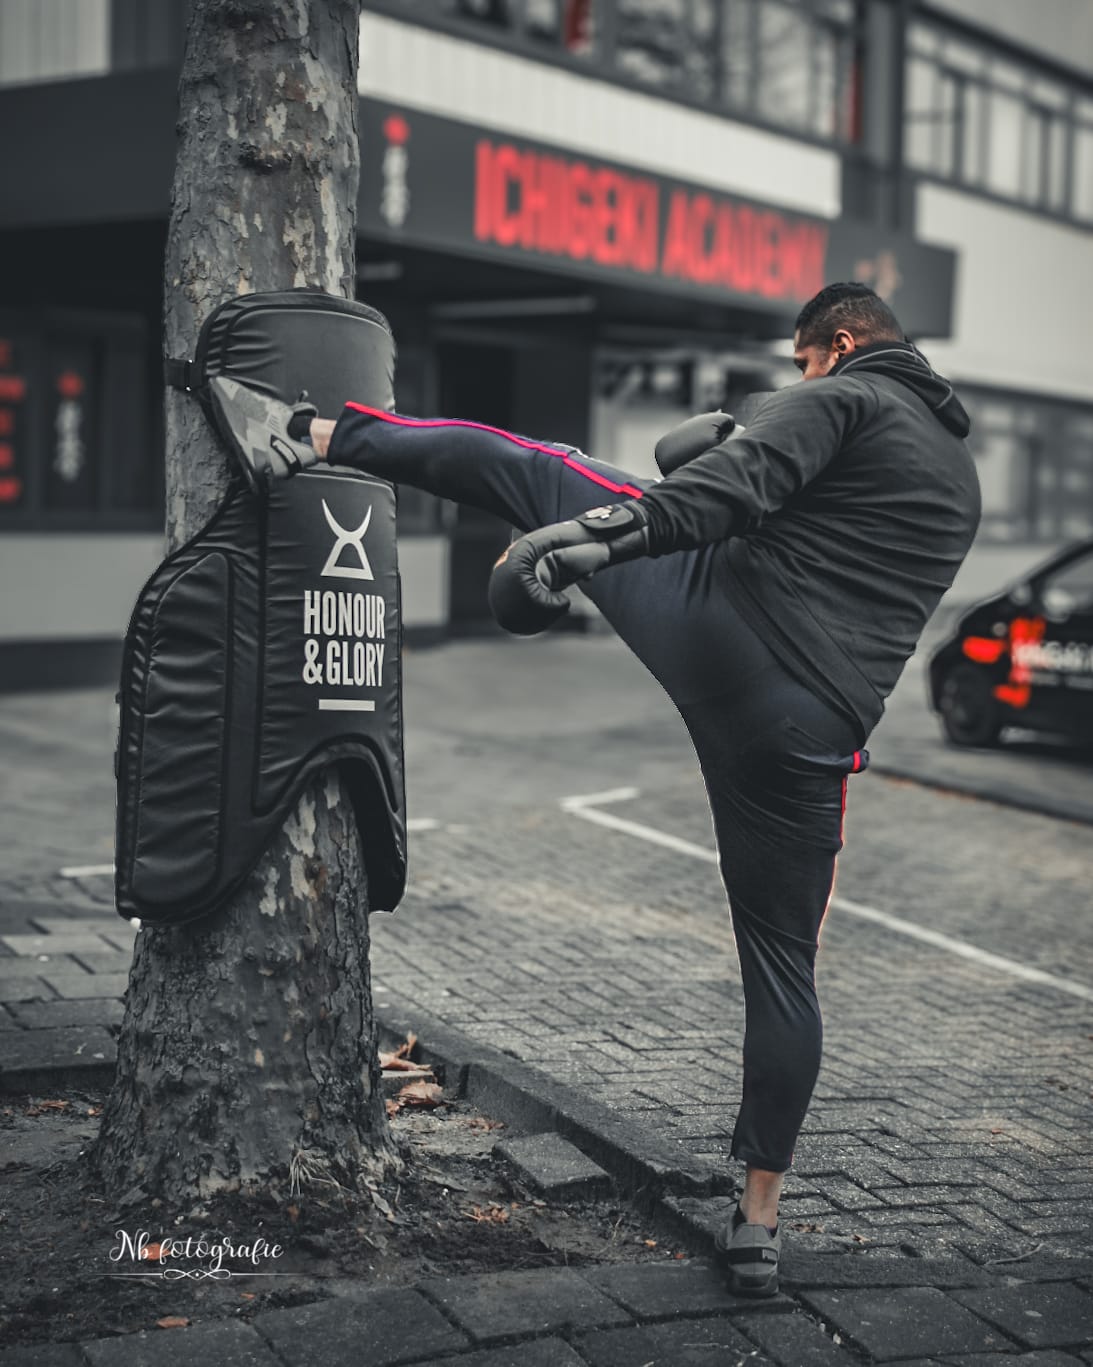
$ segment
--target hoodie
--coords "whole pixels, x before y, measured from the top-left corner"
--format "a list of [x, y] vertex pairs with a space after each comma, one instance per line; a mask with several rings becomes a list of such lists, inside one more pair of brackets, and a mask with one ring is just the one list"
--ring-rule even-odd
[[727, 542], [719, 567], [727, 594], [789, 672], [854, 723], [864, 744], [926, 623], [969, 551], [980, 517], [979, 481], [965, 441], [970, 419], [950, 385], [910, 343], [884, 342], [856, 349], [825, 377], [779, 390], [761, 405], [750, 425], [649, 488], [642, 498], [652, 556]]

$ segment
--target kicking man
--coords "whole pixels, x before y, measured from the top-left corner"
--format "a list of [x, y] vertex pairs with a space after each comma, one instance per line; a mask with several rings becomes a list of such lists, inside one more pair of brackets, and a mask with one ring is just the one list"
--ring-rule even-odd
[[970, 548], [980, 513], [978, 481], [965, 441], [970, 421], [949, 383], [933, 372], [882, 300], [864, 284], [831, 284], [804, 306], [797, 320], [793, 356], [806, 382], [774, 393], [739, 432], [725, 413], [698, 415], [662, 439], [656, 455], [666, 478], [644, 482], [571, 448], [453, 419], [422, 420], [350, 403], [335, 422], [300, 404], [294, 409], [221, 377], [211, 383], [221, 423], [251, 483], [287, 476], [321, 458], [496, 513], [526, 533], [502, 555], [491, 580], [490, 602], [500, 623], [517, 632], [539, 631], [568, 606], [561, 589], [578, 584], [668, 693], [688, 727], [706, 783], [740, 962], [746, 1009], [742, 1098], [730, 1149], [747, 1169], [738, 1209], [717, 1238], [732, 1288], [744, 1294], [772, 1295], [778, 1285], [780, 1191], [819, 1071], [822, 1031], [813, 967], [842, 842], [847, 777], [867, 765], [866, 741], [923, 628]]

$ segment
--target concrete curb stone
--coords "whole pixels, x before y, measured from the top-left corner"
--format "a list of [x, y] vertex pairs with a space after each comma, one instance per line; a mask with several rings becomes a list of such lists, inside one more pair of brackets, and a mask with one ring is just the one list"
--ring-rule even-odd
[[643, 1191], [653, 1196], [671, 1189], [707, 1195], [719, 1189], [735, 1188], [735, 1182], [638, 1131], [601, 1104], [559, 1083], [538, 1070], [491, 1047], [476, 1041], [386, 989], [383, 1003], [374, 1007], [381, 1038], [393, 1046], [415, 1032], [424, 1058], [444, 1074], [445, 1084], [492, 1116], [527, 1132], [554, 1131], [575, 1144], [582, 1152], [606, 1169], [627, 1192]]
[[613, 1185], [609, 1174], [556, 1132], [549, 1131], [540, 1134], [510, 1137], [495, 1144], [492, 1153], [508, 1164], [520, 1180], [534, 1192], [560, 1200], [586, 1200], [609, 1194]]
[[110, 1086], [116, 1060], [115, 1038], [103, 1026], [80, 1026], [6, 1032], [3, 1059], [0, 1063], [0, 1093], [34, 1091], [62, 1087], [87, 1087]]

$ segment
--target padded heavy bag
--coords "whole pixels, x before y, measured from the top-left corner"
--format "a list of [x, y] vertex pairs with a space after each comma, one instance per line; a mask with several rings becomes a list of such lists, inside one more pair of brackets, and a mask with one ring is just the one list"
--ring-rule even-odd
[[[238, 479], [207, 526], [165, 560], [141, 591], [124, 644], [117, 765], [116, 897], [119, 914], [156, 925], [190, 922], [220, 907], [244, 882], [314, 774], [334, 762], [344, 771], [360, 830], [371, 909], [394, 911], [405, 887], [406, 855], [400, 644], [400, 601], [393, 488], [383, 482], [340, 467], [320, 467], [272, 485], [267, 495], [255, 496]], [[394, 342], [383, 316], [356, 303], [296, 291], [232, 300], [207, 321], [185, 378], [199, 398], [209, 375], [227, 372], [289, 400], [306, 387], [324, 412], [337, 412], [350, 397], [378, 407], [393, 407]], [[332, 348], [322, 324], [333, 326], [339, 345]]]

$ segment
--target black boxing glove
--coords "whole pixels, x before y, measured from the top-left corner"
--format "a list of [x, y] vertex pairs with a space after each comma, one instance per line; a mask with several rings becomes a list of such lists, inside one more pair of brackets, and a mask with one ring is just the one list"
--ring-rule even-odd
[[698, 414], [676, 426], [658, 440], [654, 452], [657, 464], [663, 475], [667, 476], [691, 460], [718, 445], [733, 432], [736, 424], [733, 416], [720, 411]]
[[562, 590], [612, 564], [640, 557], [648, 552], [647, 515], [637, 500], [590, 509], [577, 518], [532, 531], [513, 542], [495, 564], [489, 584], [489, 603], [493, 616], [503, 628], [520, 636], [541, 632], [567, 612], [570, 605]]

